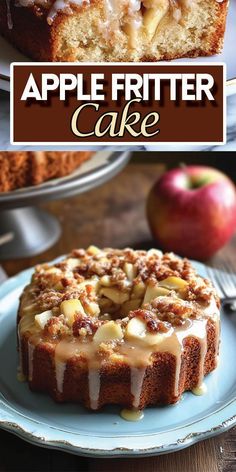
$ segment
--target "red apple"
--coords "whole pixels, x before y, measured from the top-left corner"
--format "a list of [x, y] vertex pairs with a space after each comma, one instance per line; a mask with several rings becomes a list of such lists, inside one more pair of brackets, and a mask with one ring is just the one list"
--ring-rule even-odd
[[167, 251], [172, 251], [180, 255], [201, 260], [209, 258], [229, 240], [236, 227], [236, 191], [233, 182], [223, 173], [213, 168], [204, 166], [187, 166], [168, 171], [159, 179], [151, 190], [147, 203], [147, 217], [154, 237], [162, 248]]

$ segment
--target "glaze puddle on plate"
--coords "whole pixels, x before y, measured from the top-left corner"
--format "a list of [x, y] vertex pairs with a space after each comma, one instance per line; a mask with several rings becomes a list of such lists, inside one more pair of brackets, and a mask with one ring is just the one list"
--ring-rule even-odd
[[[236, 424], [236, 373], [235, 366], [231, 359], [236, 359], [236, 325], [222, 313], [222, 339], [218, 369], [205, 379], [207, 390], [203, 398], [194, 395], [190, 392], [184, 394], [182, 399], [178, 404], [163, 407], [147, 408], [142, 421], [127, 421], [120, 417], [120, 407], [108, 407], [96, 413], [74, 404], [55, 404], [51, 398], [46, 395], [30, 392], [27, 383], [19, 383], [16, 378], [18, 361], [16, 350], [16, 335], [15, 322], [18, 303], [18, 298], [23, 286], [29, 281], [32, 271], [28, 270], [9, 280], [0, 287], [0, 351], [1, 355], [0, 370], [0, 425], [4, 428], [13, 432], [34, 443], [64, 449], [74, 453], [94, 456], [149, 455], [167, 452], [185, 447], [191, 443], [218, 433]], [[205, 275], [204, 265], [196, 264], [200, 274]]]
[[131, 421], [134, 422], [142, 420], [144, 417], [144, 412], [143, 410], [133, 409], [127, 409], [125, 408], [121, 410], [120, 414], [121, 418], [122, 418], [127, 421]]
[[201, 396], [206, 394], [207, 392], [207, 387], [204, 381], [200, 386], [198, 386], [192, 390], [192, 393], [197, 396]]

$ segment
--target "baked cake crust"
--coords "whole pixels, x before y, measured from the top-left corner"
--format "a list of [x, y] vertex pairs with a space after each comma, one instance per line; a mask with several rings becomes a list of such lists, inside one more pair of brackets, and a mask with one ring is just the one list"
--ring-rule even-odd
[[53, 178], [57, 178], [65, 176], [69, 174], [91, 157], [92, 153], [88, 151], [74, 152], [53, 152], [49, 151], [31, 152], [19, 151], [21, 152], [0, 152], [0, 192], [6, 192], [25, 187], [40, 184]]
[[183, 57], [207, 56], [219, 53], [222, 48], [229, 0], [119, 0], [112, 2], [108, 0], [76, 0], [72, 3], [60, 2], [53, 0], [17, 0], [7, 0], [0, 2], [0, 32], [25, 54], [33, 59], [43, 61], [130, 61], [152, 61], [167, 60]]
[[106, 249], [102, 251], [93, 246], [85, 250], [75, 250], [69, 257], [53, 266], [46, 264], [37, 267], [31, 281], [22, 294], [18, 315], [18, 334], [21, 374], [27, 379], [32, 390], [47, 392], [58, 402], [79, 402], [91, 409], [98, 409], [107, 404], [118, 404], [125, 407], [141, 409], [149, 405], [176, 403], [183, 392], [201, 386], [204, 376], [216, 368], [219, 348], [219, 300], [210, 282], [198, 276], [188, 260], [179, 258], [173, 254], [163, 254], [158, 250], [143, 251]]

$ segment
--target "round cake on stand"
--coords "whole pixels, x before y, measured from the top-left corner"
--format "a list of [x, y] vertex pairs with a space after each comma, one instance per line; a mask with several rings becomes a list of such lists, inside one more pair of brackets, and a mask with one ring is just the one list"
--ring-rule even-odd
[[61, 233], [60, 225], [56, 218], [39, 208], [38, 205], [47, 201], [71, 197], [78, 194], [83, 193], [105, 183], [122, 170], [128, 162], [129, 158], [129, 152], [121, 152], [101, 151], [93, 154], [91, 158], [80, 167], [72, 173], [64, 177], [53, 179], [35, 186], [31, 186], [0, 194], [0, 244], [2, 238], [3, 244], [0, 245], [0, 260], [27, 257], [41, 253], [53, 245], [58, 239]]

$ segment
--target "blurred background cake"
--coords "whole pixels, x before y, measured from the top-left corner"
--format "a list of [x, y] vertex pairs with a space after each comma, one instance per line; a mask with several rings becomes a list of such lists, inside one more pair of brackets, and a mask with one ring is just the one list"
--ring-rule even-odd
[[51, 179], [66, 176], [72, 172], [84, 162], [89, 159], [92, 154], [90, 151], [72, 152], [26, 152], [22, 151], [20, 152], [0, 152], [0, 192], [8, 192], [17, 189], [42, 183]]

